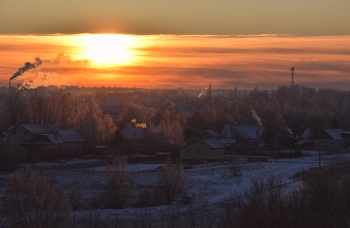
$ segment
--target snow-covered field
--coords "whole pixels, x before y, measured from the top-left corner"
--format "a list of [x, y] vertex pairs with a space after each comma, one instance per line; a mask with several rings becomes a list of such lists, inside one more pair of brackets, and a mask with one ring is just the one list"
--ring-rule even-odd
[[[188, 177], [188, 195], [192, 198], [192, 202], [209, 205], [217, 204], [228, 199], [232, 196], [250, 187], [251, 180], [255, 178], [271, 175], [279, 175], [284, 182], [292, 184], [286, 186], [286, 189], [291, 188], [298, 183], [293, 175], [299, 172], [307, 170], [313, 167], [319, 167], [319, 159], [318, 152], [307, 152], [308, 156], [290, 159], [269, 159], [269, 162], [264, 162], [246, 163], [243, 156], [236, 158], [237, 163], [240, 168], [241, 175], [234, 175], [232, 164], [228, 163], [210, 163], [202, 165], [197, 165], [190, 169], [186, 169], [185, 172]], [[69, 192], [76, 188], [81, 189], [83, 203], [87, 204], [92, 198], [103, 191], [106, 180], [107, 166], [99, 166], [99, 167], [79, 169], [48, 170], [43, 172], [45, 176], [52, 178], [56, 184], [61, 186]], [[130, 178], [132, 185], [132, 193], [136, 197], [138, 192], [147, 188], [151, 188], [155, 184], [158, 172], [155, 169], [163, 164], [129, 164]], [[332, 163], [341, 162], [345, 160], [350, 160], [350, 153], [329, 154], [321, 154], [321, 165]], [[131, 203], [126, 209], [112, 210], [108, 210], [108, 213], [127, 213], [133, 206]], [[3, 189], [5, 174], [0, 174], [0, 195]], [[150, 209], [155, 211], [162, 210], [167, 207], [157, 207]], [[176, 202], [173, 204], [181, 207], [180, 203]], [[79, 162], [77, 160], [66, 162]], [[75, 212], [78, 214], [82, 212]]]

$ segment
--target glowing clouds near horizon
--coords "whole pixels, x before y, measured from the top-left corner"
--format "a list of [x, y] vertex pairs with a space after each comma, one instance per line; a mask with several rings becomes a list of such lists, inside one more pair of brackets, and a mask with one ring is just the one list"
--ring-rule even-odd
[[127, 35], [107, 34], [91, 34], [79, 36], [79, 45], [82, 49], [82, 53], [80, 55], [81, 59], [86, 59], [91, 61], [93, 65], [100, 65], [104, 66], [120, 64], [129, 64], [134, 60], [133, 55], [131, 49], [135, 44], [135, 39], [131, 36]]
[[[0, 56], [1, 60], [0, 73], [0, 85], [7, 85], [9, 79], [13, 74], [16, 78], [16, 83], [22, 83], [26, 80], [23, 86], [31, 88], [41, 85], [68, 85], [132, 87], [147, 88], [167, 88], [202, 89], [207, 87], [208, 83], [212, 82], [213, 90], [234, 88], [243, 89], [252, 89], [257, 85], [259, 89], [270, 89], [290, 85], [290, 66], [294, 65], [297, 69], [295, 73], [295, 84], [320, 88], [324, 87], [331, 88], [350, 89], [350, 44], [350, 36], [322, 37], [262, 36], [185, 36], [163, 35], [138, 36], [105, 34], [77, 34], [75, 35], [17, 36], [0, 36]], [[36, 64], [35, 58], [42, 60], [42, 64]]]

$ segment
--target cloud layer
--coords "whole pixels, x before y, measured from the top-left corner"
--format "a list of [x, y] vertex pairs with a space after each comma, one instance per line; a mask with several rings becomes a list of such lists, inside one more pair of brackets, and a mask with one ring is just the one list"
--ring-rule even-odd
[[0, 54], [1, 58], [0, 75], [0, 85], [7, 85], [9, 78], [26, 62], [33, 62], [35, 58], [40, 58], [44, 62], [35, 69], [30, 69], [16, 79], [17, 83], [24, 83], [28, 87], [35, 87], [39, 85], [63, 84], [93, 86], [114, 86], [127, 87], [204, 89], [211, 80], [213, 89], [220, 88], [228, 88], [252, 89], [257, 84], [259, 89], [275, 87], [290, 84], [290, 67], [295, 65], [295, 83], [313, 87], [329, 87], [343, 89], [350, 89], [350, 36], [316, 37], [303, 37], [264, 35], [256, 36], [175, 36], [171, 35], [139, 36], [134, 36], [135, 45], [131, 47], [133, 62], [111, 66], [99, 66], [84, 58], [84, 50], [79, 41], [80, 35], [22, 36], [5, 36], [0, 36]]

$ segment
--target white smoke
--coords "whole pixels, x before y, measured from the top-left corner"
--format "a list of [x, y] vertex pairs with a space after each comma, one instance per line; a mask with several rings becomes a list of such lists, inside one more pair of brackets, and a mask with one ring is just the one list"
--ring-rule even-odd
[[[70, 68], [79, 67], [84, 67], [88, 65], [88, 61], [84, 60], [72, 60], [70, 56], [62, 53], [51, 59], [44, 59], [36, 58], [34, 63], [26, 62], [24, 67], [18, 69], [18, 70], [9, 80], [14, 80], [21, 75], [26, 74], [23, 82], [20, 88], [26, 88], [31, 89], [36, 88], [40, 86], [52, 86], [50, 85], [60, 86], [72, 84], [73, 79], [66, 75], [62, 75], [62, 69], [59, 68], [63, 66], [68, 72]], [[29, 71], [30, 69], [30, 73], [25, 73]], [[58, 70], [61, 73], [57, 73]]]
[[200, 93], [198, 96], [198, 98], [199, 98], [206, 94], [208, 89], [210, 88], [208, 87], [206, 88], [202, 91]]
[[145, 123], [137, 123], [137, 121], [134, 117], [131, 121], [132, 125], [136, 127], [137, 128], [146, 128], [147, 126], [147, 124]]
[[258, 125], [261, 126], [263, 125], [263, 123], [261, 119], [256, 112], [257, 111], [251, 110], [252, 114], [252, 117], [256, 120]]
[[70, 79], [67, 77], [62, 76], [59, 74], [55, 72], [50, 73], [46, 73], [38, 72], [37, 76], [35, 79], [29, 80], [25, 80], [19, 88], [19, 89], [23, 88], [32, 89], [36, 88], [40, 86], [47, 86], [45, 87], [52, 86], [58, 86], [58, 87], [70, 84]]

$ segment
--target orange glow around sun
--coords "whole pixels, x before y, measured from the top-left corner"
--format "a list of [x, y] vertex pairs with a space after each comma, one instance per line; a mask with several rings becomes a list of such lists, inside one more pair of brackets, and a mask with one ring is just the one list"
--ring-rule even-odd
[[116, 34], [87, 34], [79, 37], [78, 41], [81, 48], [80, 58], [90, 60], [93, 65], [99, 66], [103, 66], [124, 65], [132, 63], [136, 59], [133, 55], [132, 47], [136, 44], [136, 40], [133, 36]]

